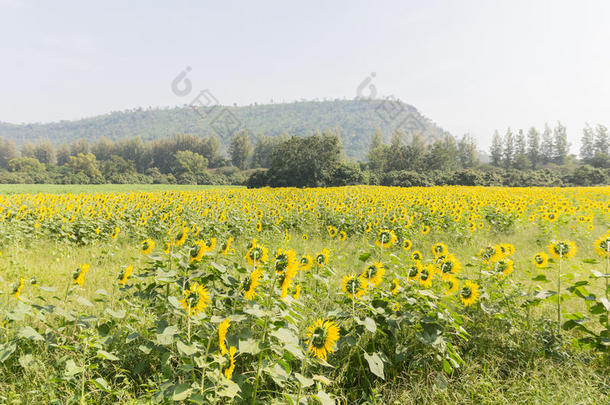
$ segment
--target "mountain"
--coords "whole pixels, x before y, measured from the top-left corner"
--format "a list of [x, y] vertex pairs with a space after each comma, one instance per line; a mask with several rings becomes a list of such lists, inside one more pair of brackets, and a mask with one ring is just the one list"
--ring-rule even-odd
[[384, 140], [388, 142], [394, 130], [399, 128], [405, 135], [405, 141], [409, 141], [411, 135], [416, 132], [421, 133], [427, 142], [433, 142], [448, 133], [418, 112], [415, 107], [396, 100], [380, 100], [357, 100], [305, 101], [277, 104], [255, 104], [248, 106], [219, 106], [203, 107], [203, 100], [200, 105], [161, 109], [157, 108], [126, 110], [74, 121], [64, 121], [49, 123], [22, 124], [18, 125], [0, 122], [0, 138], [13, 139], [19, 146], [27, 140], [34, 142], [39, 139], [49, 139], [53, 144], [68, 143], [80, 138], [87, 139], [91, 144], [103, 137], [115, 140], [138, 137], [145, 141], [165, 138], [180, 133], [189, 133], [205, 136], [216, 133], [225, 149], [233, 132], [246, 128], [252, 137], [260, 133], [273, 137], [286, 133], [299, 136], [306, 136], [318, 131], [332, 130], [339, 131], [346, 154], [350, 159], [364, 159], [376, 126], [381, 129]]

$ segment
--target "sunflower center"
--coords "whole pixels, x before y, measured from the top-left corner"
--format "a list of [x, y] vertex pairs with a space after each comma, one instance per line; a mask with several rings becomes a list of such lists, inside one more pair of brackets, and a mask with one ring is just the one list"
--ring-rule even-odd
[[535, 258], [536, 263], [541, 264], [543, 263], [543, 259], [540, 255], [536, 255]]
[[408, 276], [410, 277], [414, 277], [418, 274], [418, 270], [416, 266], [411, 266], [409, 270]]
[[368, 267], [366, 271], [367, 278], [370, 278], [368, 279], [375, 277], [378, 271], [377, 266], [373, 265], [372, 265]]
[[276, 271], [283, 271], [287, 268], [288, 264], [288, 258], [285, 254], [281, 254], [276, 257]]
[[420, 275], [420, 279], [424, 281], [428, 280], [429, 274], [427, 270], [422, 270], [421, 274]]
[[250, 254], [250, 258], [257, 261], [261, 259], [263, 253], [261, 248], [257, 247], [256, 247], [252, 249]]
[[316, 327], [312, 335], [311, 345], [315, 347], [315, 348], [320, 349], [324, 347], [326, 342], [327, 334], [327, 332], [325, 328], [321, 327]]
[[472, 296], [472, 290], [470, 287], [466, 286], [465, 286], [462, 288], [461, 295], [464, 299], [467, 299]]
[[444, 273], [450, 273], [453, 269], [453, 263], [449, 261], [446, 261], [441, 264], [441, 271]]
[[325, 256], [321, 254], [316, 257], [317, 264], [321, 264], [325, 262]]
[[360, 280], [357, 278], [351, 278], [346, 284], [346, 289], [350, 294], [355, 295], [358, 291], [360, 288]]

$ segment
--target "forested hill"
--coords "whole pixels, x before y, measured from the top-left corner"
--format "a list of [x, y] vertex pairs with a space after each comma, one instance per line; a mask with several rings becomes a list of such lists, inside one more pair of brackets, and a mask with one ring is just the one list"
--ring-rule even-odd
[[[200, 107], [196, 110], [190, 106], [160, 109], [137, 109], [111, 113], [79, 120], [40, 124], [25, 124], [17, 125], [0, 122], [0, 138], [11, 139], [21, 146], [25, 140], [49, 139], [53, 144], [69, 143], [80, 138], [93, 142], [105, 137], [112, 140], [139, 137], [143, 140], [154, 140], [168, 137], [180, 133], [190, 133], [205, 136], [216, 133], [225, 149], [234, 130], [247, 129], [253, 138], [260, 133], [270, 136], [278, 136], [284, 133], [301, 136], [310, 135], [316, 131], [338, 130], [347, 156], [353, 159], [362, 159], [369, 147], [372, 133], [378, 125], [385, 141], [389, 140], [394, 129], [401, 129], [407, 142], [414, 131], [421, 132], [427, 143], [442, 137], [446, 132], [430, 120], [421, 115], [413, 106], [391, 100], [337, 100], [332, 101], [306, 101], [290, 103], [206, 108]], [[200, 101], [205, 105], [205, 96]]]

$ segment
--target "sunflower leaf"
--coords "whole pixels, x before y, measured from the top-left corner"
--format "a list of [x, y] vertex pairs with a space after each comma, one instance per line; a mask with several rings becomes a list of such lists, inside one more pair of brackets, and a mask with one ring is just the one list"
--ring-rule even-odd
[[365, 352], [364, 356], [369, 366], [371, 372], [375, 375], [385, 380], [384, 371], [384, 365], [382, 360], [378, 353], [376, 352], [371, 355]]

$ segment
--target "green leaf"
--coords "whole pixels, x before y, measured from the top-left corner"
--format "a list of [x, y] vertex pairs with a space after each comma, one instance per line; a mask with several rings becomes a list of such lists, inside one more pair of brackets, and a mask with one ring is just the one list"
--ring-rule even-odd
[[83, 372], [83, 368], [76, 365], [76, 363], [71, 359], [69, 359], [66, 363], [66, 365], [64, 373], [65, 376], [70, 377]]
[[314, 395], [315, 398], [319, 400], [322, 405], [335, 405], [335, 400], [330, 397], [326, 392], [320, 390], [317, 394]]
[[333, 382], [326, 377], [322, 375], [314, 375], [313, 378], [314, 380], [326, 385], [329, 385]]
[[371, 257], [371, 253], [369, 252], [364, 252], [366, 253], [362, 253], [359, 257], [359, 260], [363, 262], [365, 262]]
[[98, 356], [110, 361], [116, 361], [120, 360], [118, 357], [113, 354], [101, 349], [97, 351], [97, 354]]
[[260, 351], [258, 345], [258, 341], [252, 338], [250, 338], [246, 340], [239, 340], [238, 347], [239, 352], [242, 353], [246, 353], [255, 355], [256, 354]]
[[188, 398], [192, 390], [189, 384], [183, 384], [185, 383], [174, 386], [172, 393], [172, 400], [175, 401], [182, 401]]
[[108, 392], [109, 390], [110, 392], [110, 387], [107, 382], [103, 377], [99, 377], [95, 379], [94, 378], [93, 382], [98, 388]]
[[190, 356], [198, 352], [197, 348], [193, 345], [188, 345], [184, 343], [180, 340], [178, 340], [177, 343], [177, 348], [180, 353], [186, 356]]
[[539, 274], [531, 279], [534, 281], [550, 282], [548, 281], [551, 281], [547, 279], [546, 275], [542, 274]]
[[368, 317], [367, 316], [364, 320], [364, 324], [366, 329], [372, 333], [375, 333], [377, 329], [376, 323], [375, 322], [372, 318]]
[[36, 330], [29, 326], [25, 326], [19, 330], [19, 337], [37, 341], [42, 341], [44, 340], [43, 336], [39, 334]]
[[281, 328], [279, 329], [274, 331], [270, 333], [270, 335], [276, 337], [281, 343], [285, 344], [289, 344], [298, 345], [299, 341], [298, 337], [290, 330], [286, 328]]
[[174, 335], [178, 334], [179, 331], [177, 327], [172, 325], [165, 328], [162, 333], [156, 335], [156, 338], [157, 344], [162, 345], [170, 345], [172, 344], [174, 339]]
[[540, 299], [546, 299], [552, 296], [558, 294], [554, 291], [544, 290], [539, 290], [534, 292], [534, 297]]
[[11, 355], [15, 350], [16, 349], [16, 345], [14, 342], [10, 342], [5, 344], [0, 344], [0, 363], [4, 363]]
[[365, 352], [364, 355], [365, 358], [368, 363], [371, 372], [375, 375], [385, 380], [384, 371], [384, 366], [383, 362], [378, 353], [374, 353], [371, 355]]
[[299, 382], [302, 387], [308, 387], [314, 384], [314, 380], [311, 378], [309, 378], [300, 374], [301, 373], [295, 373], [295, 377]]
[[80, 304], [84, 306], [93, 307], [93, 305], [89, 300], [84, 297], [78, 295], [76, 301]]
[[110, 308], [106, 308], [105, 312], [109, 314], [111, 316], [117, 319], [123, 319], [126, 315], [126, 311], [121, 309], [116, 311]]
[[603, 305], [605, 307], [606, 311], [610, 311], [610, 300], [604, 297], [601, 297], [599, 300]]

